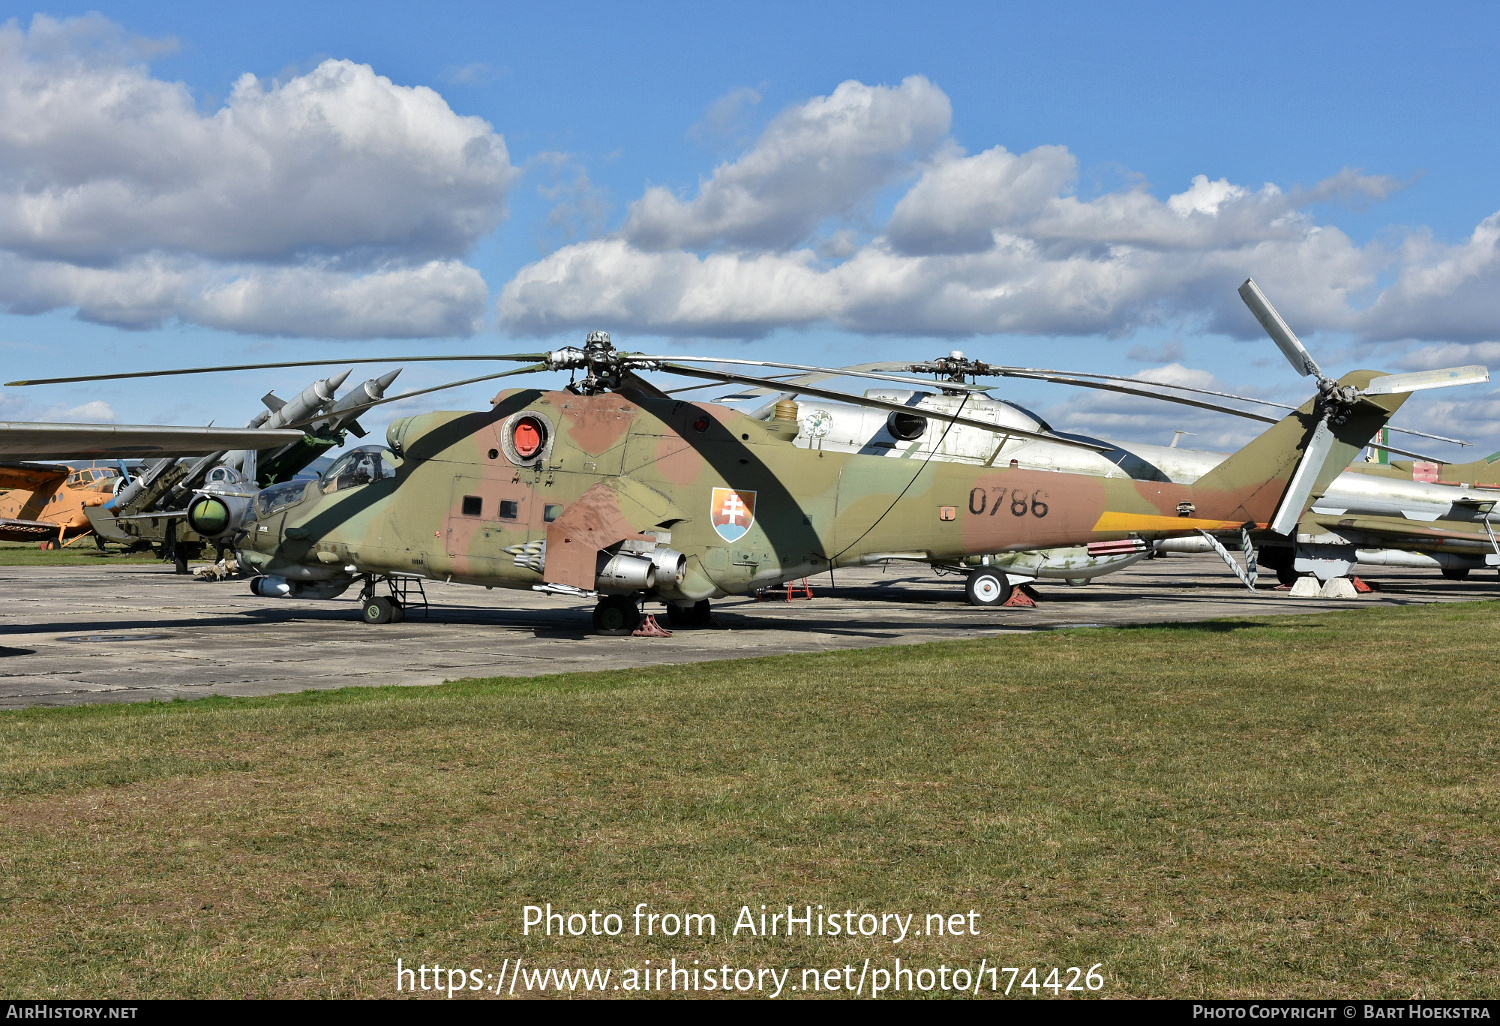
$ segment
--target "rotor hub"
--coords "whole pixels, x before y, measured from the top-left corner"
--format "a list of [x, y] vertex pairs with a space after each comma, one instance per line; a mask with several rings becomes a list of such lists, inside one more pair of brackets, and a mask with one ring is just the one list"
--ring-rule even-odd
[[584, 348], [569, 347], [549, 353], [546, 361], [551, 369], [584, 370], [584, 377], [571, 383], [567, 388], [577, 394], [594, 395], [613, 390], [619, 386], [621, 375], [625, 367], [623, 358], [614, 347], [606, 331], [592, 331], [586, 338]]
[[[976, 378], [992, 373], [992, 368], [983, 362], [967, 358], [962, 351], [955, 350], [945, 357], [919, 364], [910, 365], [909, 370], [919, 373], [931, 373], [940, 380], [957, 385], [964, 385], [972, 382], [977, 383]], [[967, 389], [944, 389], [945, 394], [963, 394]]]
[[1353, 411], [1360, 398], [1360, 392], [1353, 386], [1340, 386], [1337, 380], [1321, 376], [1318, 380], [1318, 393], [1315, 405], [1315, 413], [1327, 420], [1330, 426], [1337, 426], [1343, 423]]

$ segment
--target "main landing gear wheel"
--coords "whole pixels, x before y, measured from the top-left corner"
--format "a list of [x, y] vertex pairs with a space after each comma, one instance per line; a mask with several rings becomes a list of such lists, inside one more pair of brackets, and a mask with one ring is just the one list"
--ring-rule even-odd
[[1291, 587], [1302, 575], [1290, 565], [1276, 567], [1275, 571], [1279, 584]]
[[601, 597], [593, 612], [592, 621], [595, 632], [607, 636], [628, 636], [640, 626], [642, 616], [634, 599], [617, 595]]
[[1458, 568], [1445, 568], [1441, 569], [1441, 573], [1444, 578], [1451, 580], [1462, 580], [1468, 577], [1470, 572], [1470, 568], [1464, 567]]
[[363, 600], [361, 608], [362, 621], [368, 624], [382, 624], [398, 622], [404, 618], [404, 610], [402, 606], [387, 596], [377, 596]]
[[969, 575], [965, 584], [965, 592], [967, 600], [970, 604], [980, 606], [1001, 606], [1009, 599], [1013, 589], [1004, 573], [992, 570], [977, 570]]
[[667, 618], [672, 628], [698, 628], [710, 626], [711, 620], [710, 601], [705, 599], [690, 605], [680, 605], [673, 603], [667, 604]]

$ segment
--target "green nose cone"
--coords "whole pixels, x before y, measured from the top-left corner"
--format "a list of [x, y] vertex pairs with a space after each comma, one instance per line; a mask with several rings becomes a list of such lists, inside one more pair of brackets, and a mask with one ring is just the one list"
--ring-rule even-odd
[[215, 535], [226, 529], [229, 523], [230, 515], [226, 506], [219, 498], [205, 497], [199, 499], [189, 507], [188, 516], [189, 526], [197, 533], [207, 536]]

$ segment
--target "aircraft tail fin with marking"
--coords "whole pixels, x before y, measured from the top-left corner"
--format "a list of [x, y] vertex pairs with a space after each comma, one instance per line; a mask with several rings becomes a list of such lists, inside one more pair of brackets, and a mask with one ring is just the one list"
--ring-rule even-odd
[[1192, 490], [1196, 517], [1256, 524], [1282, 534], [1291, 534], [1308, 506], [1359, 453], [1403, 403], [1408, 393], [1368, 394], [1364, 391], [1373, 381], [1386, 376], [1372, 371], [1355, 371], [1340, 377], [1331, 416], [1324, 416], [1325, 397], [1314, 397], [1235, 453], [1194, 484]]

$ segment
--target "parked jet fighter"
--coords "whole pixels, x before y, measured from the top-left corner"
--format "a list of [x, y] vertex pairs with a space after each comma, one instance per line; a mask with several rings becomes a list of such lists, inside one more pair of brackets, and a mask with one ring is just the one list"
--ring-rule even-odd
[[269, 393], [261, 400], [267, 407], [245, 426], [253, 439], [293, 424], [303, 425], [291, 443], [213, 452], [191, 460], [168, 458], [150, 461], [109, 506], [90, 509], [87, 517], [99, 536], [128, 545], [152, 545], [161, 557], [173, 559], [179, 573], [186, 573], [188, 560], [200, 557], [207, 544], [225, 548], [228, 507], [243, 508], [259, 488], [291, 479], [330, 449], [343, 444], [348, 434], [365, 437], [357, 417], [381, 398], [400, 372], [400, 368], [365, 382], [339, 398], [334, 394], [351, 372], [347, 371], [313, 383], [287, 402]]

